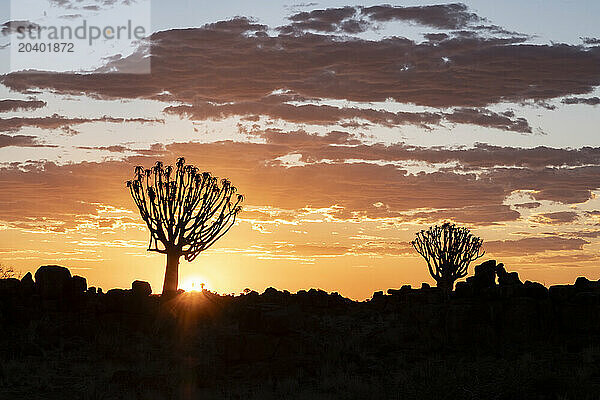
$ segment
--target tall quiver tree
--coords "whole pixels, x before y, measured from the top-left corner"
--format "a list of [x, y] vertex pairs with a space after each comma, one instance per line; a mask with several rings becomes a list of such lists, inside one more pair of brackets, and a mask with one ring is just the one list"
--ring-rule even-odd
[[431, 275], [437, 281], [437, 286], [446, 292], [452, 291], [456, 280], [466, 276], [469, 264], [485, 254], [481, 249], [483, 242], [481, 238], [475, 236], [466, 228], [449, 223], [445, 223], [441, 225], [432, 226], [427, 230], [422, 230], [416, 234], [416, 238], [410, 243], [426, 261]]
[[181, 256], [189, 262], [193, 260], [203, 251], [207, 249], [228, 232], [234, 224], [236, 216], [241, 210], [243, 196], [236, 193], [236, 189], [226, 178], [220, 181], [207, 172], [200, 172], [194, 165], [186, 165], [184, 158], [178, 158], [175, 168], [164, 165], [159, 161], [150, 170], [139, 166], [134, 168], [134, 179], [126, 182], [142, 218], [150, 231], [148, 251], [166, 254], [167, 259], [163, 291], [163, 295], [170, 295], [176, 293], [178, 286], [178, 277], [179, 261]]

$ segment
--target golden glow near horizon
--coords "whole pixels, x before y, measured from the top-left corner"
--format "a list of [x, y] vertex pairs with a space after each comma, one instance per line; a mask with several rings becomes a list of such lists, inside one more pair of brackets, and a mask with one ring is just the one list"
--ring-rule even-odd
[[206, 279], [197, 275], [192, 275], [190, 276], [186, 276], [180, 277], [181, 282], [179, 286], [181, 290], [182, 289], [186, 291], [190, 291], [199, 292], [205, 289], [210, 290], [211, 288], [207, 283]]

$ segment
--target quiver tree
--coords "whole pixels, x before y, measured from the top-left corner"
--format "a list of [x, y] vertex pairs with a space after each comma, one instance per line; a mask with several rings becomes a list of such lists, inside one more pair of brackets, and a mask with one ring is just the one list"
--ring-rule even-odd
[[448, 292], [452, 291], [455, 281], [467, 275], [467, 270], [470, 263], [484, 255], [484, 251], [480, 250], [484, 240], [470, 233], [469, 229], [448, 223], [433, 226], [426, 230], [422, 230], [416, 234], [416, 238], [410, 243], [426, 261], [431, 275], [437, 281], [437, 286]]
[[233, 226], [236, 216], [241, 210], [242, 195], [236, 194], [236, 189], [226, 178], [220, 181], [207, 172], [200, 172], [194, 165], [186, 165], [184, 158], [178, 158], [175, 168], [163, 165], [160, 161], [151, 168], [135, 167], [133, 180], [126, 182], [142, 218], [150, 231], [148, 251], [153, 251], [167, 255], [167, 259], [163, 291], [163, 295], [176, 293], [178, 286], [178, 276], [179, 260], [182, 255], [186, 261], [192, 261], [203, 251], [207, 249], [226, 233]]

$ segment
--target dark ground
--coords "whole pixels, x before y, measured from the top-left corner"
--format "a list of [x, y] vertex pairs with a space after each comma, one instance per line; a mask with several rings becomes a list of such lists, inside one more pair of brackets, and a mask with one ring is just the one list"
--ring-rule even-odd
[[356, 302], [315, 289], [294, 294], [268, 289], [262, 295], [255, 292], [240, 296], [220, 296], [210, 292], [184, 293], [168, 301], [149, 293], [149, 285], [137, 281], [131, 290], [112, 290], [103, 295], [86, 288], [85, 281], [58, 267], [41, 267], [34, 282], [30, 274], [19, 280], [0, 280], [0, 399], [409, 399], [600, 399], [600, 282], [579, 278], [575, 285], [554, 286], [549, 289], [533, 282], [524, 283], [489, 261], [478, 267], [476, 276], [459, 285], [449, 298], [434, 288], [390, 290], [388, 295], [376, 292], [370, 301]]

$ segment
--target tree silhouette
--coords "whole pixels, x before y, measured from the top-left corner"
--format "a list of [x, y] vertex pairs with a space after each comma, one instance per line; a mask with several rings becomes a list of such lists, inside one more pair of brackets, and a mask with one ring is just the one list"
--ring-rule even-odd
[[456, 280], [467, 275], [467, 270], [470, 263], [483, 256], [485, 252], [480, 250], [484, 240], [470, 233], [469, 229], [449, 223], [445, 223], [441, 225], [432, 226], [427, 230], [422, 230], [416, 234], [416, 239], [410, 243], [415, 249], [427, 262], [430, 274], [437, 281], [437, 286], [448, 292], [452, 290]]
[[182, 255], [186, 261], [193, 261], [198, 254], [207, 249], [226, 233], [233, 226], [236, 216], [241, 210], [242, 195], [235, 195], [236, 189], [226, 178], [220, 181], [207, 172], [200, 172], [194, 165], [186, 165], [184, 158], [179, 158], [176, 163], [176, 167], [168, 166], [164, 167], [162, 162], [158, 162], [149, 170], [137, 165], [134, 170], [134, 179], [126, 183], [142, 217], [150, 231], [148, 250], [168, 255], [162, 295], [174, 294], [178, 288], [178, 278], [179, 260]]

